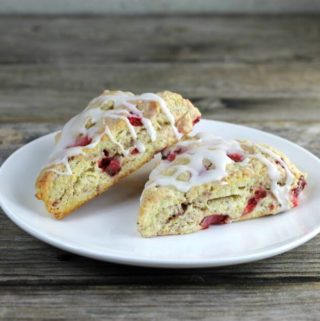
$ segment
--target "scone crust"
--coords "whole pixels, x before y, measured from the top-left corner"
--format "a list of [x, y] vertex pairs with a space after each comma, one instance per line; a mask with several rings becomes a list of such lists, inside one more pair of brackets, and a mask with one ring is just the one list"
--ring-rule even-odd
[[[118, 146], [111, 141], [107, 135], [103, 135], [100, 142], [95, 148], [89, 149], [83, 148], [84, 155], [77, 155], [69, 158], [69, 164], [73, 173], [71, 176], [61, 175], [51, 170], [64, 171], [64, 164], [54, 164], [42, 170], [36, 181], [36, 197], [43, 201], [48, 211], [53, 214], [56, 219], [62, 219], [88, 201], [104, 192], [110, 187], [115, 184], [121, 179], [131, 174], [153, 158], [156, 153], [178, 141], [167, 119], [156, 102], [151, 102], [149, 105], [144, 102], [139, 103], [140, 109], [147, 113], [155, 128], [157, 133], [157, 138], [153, 143], [143, 127], [137, 129], [138, 138], [145, 144], [146, 151], [142, 153], [123, 156]], [[164, 99], [175, 120], [175, 124], [180, 133], [184, 135], [188, 133], [192, 130], [194, 121], [200, 118], [201, 115], [197, 108], [193, 106], [191, 102], [180, 95], [169, 91], [156, 94]], [[132, 143], [130, 135], [125, 121], [117, 119], [106, 119], [106, 124], [117, 141], [121, 142], [129, 148]], [[100, 169], [97, 165], [106, 150], [110, 155], [121, 159], [121, 170], [117, 175], [110, 177]], [[105, 91], [104, 94], [112, 96], [119, 93], [118, 91]]]
[[[248, 164], [244, 166], [236, 162], [231, 163], [227, 166], [228, 174], [222, 181], [217, 181], [192, 187], [188, 192], [182, 192], [172, 186], [155, 186], [145, 189], [143, 193], [140, 205], [138, 220], [138, 230], [143, 237], [149, 237], [167, 235], [185, 234], [195, 232], [204, 228], [201, 224], [205, 218], [214, 215], [223, 215], [228, 217], [227, 222], [238, 221], [276, 214], [281, 211], [280, 206], [275, 197], [270, 191], [270, 187], [271, 183], [267, 168], [258, 158], [251, 158]], [[305, 179], [307, 175], [299, 170], [283, 153], [272, 147], [262, 144], [258, 144], [252, 145], [248, 142], [242, 140], [241, 147], [253, 154], [259, 152], [257, 146], [265, 147], [269, 149], [284, 161], [293, 175], [293, 181], [290, 188], [292, 191], [299, 186], [301, 179]], [[245, 209], [255, 192], [262, 190], [266, 191], [266, 195], [260, 200], [253, 210], [245, 215]], [[280, 184], [283, 184], [286, 178], [286, 173], [279, 163], [278, 168], [281, 174]], [[290, 208], [295, 206], [293, 201]]]

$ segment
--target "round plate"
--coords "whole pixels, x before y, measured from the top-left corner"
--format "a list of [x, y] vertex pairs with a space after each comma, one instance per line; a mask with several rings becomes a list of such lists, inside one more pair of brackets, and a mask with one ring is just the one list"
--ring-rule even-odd
[[309, 173], [308, 184], [299, 207], [275, 216], [217, 226], [189, 235], [159, 237], [144, 239], [137, 233], [136, 224], [140, 195], [154, 162], [151, 162], [134, 174], [125, 179], [101, 196], [90, 202], [62, 221], [55, 220], [46, 211], [42, 202], [34, 198], [34, 182], [41, 168], [45, 163], [54, 143], [54, 133], [44, 136], [24, 146], [10, 156], [0, 169], [0, 203], [9, 218], [24, 230], [39, 239], [62, 249], [78, 254], [107, 261], [143, 266], [184, 268], [197, 267], [207, 267], [238, 264], [258, 260], [280, 254], [298, 246], [314, 237], [320, 230], [320, 177], [319, 172], [320, 160], [304, 149], [282, 138], [257, 130], [238, 125], [206, 120], [202, 120], [194, 132], [205, 131], [227, 138], [240, 138], [270, 144], [283, 151], [300, 169]]

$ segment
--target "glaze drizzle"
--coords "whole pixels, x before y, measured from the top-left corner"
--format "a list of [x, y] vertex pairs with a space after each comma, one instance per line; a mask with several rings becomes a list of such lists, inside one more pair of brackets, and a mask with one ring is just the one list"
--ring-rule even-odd
[[[214, 181], [218, 181], [224, 178], [227, 174], [226, 166], [234, 161], [226, 155], [229, 153], [236, 153], [245, 154], [238, 142], [233, 140], [227, 141], [206, 133], [201, 133], [195, 136], [196, 140], [185, 141], [178, 143], [175, 147], [167, 149], [168, 152], [174, 152], [174, 149], [178, 149], [182, 151], [182, 154], [177, 154], [174, 161], [170, 162], [169, 160], [161, 162], [151, 173], [146, 188], [147, 188], [157, 185], [172, 185], [182, 192], [188, 192], [192, 187]], [[190, 173], [190, 177], [187, 181], [179, 179], [179, 176], [186, 172]], [[205, 160], [210, 163], [215, 167], [211, 169], [206, 169], [204, 163]], [[167, 170], [170, 170], [171, 175], [166, 175]]]
[[[227, 170], [227, 165], [233, 162], [237, 162], [241, 166], [246, 166], [251, 158], [259, 159], [267, 168], [271, 183], [271, 192], [278, 201], [282, 210], [287, 210], [290, 206], [290, 191], [294, 180], [294, 176], [285, 162], [276, 154], [268, 148], [257, 144], [253, 145], [259, 150], [259, 153], [251, 154], [243, 150], [239, 142], [235, 140], [225, 140], [207, 133], [201, 133], [193, 137], [196, 139], [181, 142], [170, 148], [164, 152], [168, 155], [174, 155], [163, 161], [150, 173], [149, 180], [146, 185], [146, 189], [156, 186], [173, 186], [178, 190], [182, 192], [188, 192], [192, 187], [214, 181], [220, 181], [228, 175]], [[286, 171], [286, 180], [283, 186], [278, 183], [282, 177], [276, 162]], [[189, 178], [181, 180], [181, 175], [187, 171]], [[209, 168], [206, 164], [212, 164]], [[236, 158], [230, 156], [238, 155]], [[178, 149], [179, 153], [175, 153]]]
[[[146, 93], [139, 95], [134, 95], [130, 93], [120, 92], [116, 94], [104, 94], [92, 100], [83, 112], [75, 116], [66, 123], [61, 132], [60, 139], [56, 144], [49, 158], [49, 163], [46, 167], [56, 164], [64, 164], [66, 171], [62, 172], [53, 168], [47, 168], [47, 170], [56, 172], [61, 175], [73, 175], [68, 161], [69, 157], [84, 154], [83, 148], [90, 149], [96, 147], [103, 135], [107, 135], [110, 140], [119, 147], [124, 156], [129, 154], [129, 150], [125, 150], [123, 146], [114, 138], [109, 127], [105, 123], [105, 119], [121, 119], [125, 122], [130, 134], [134, 141], [134, 147], [141, 153], [145, 152], [145, 147], [142, 142], [138, 140], [136, 130], [129, 120], [130, 117], [137, 117], [146, 130], [152, 142], [156, 140], [157, 134], [155, 129], [150, 119], [144, 117], [143, 113], [136, 107], [139, 101], [151, 102], [153, 101], [157, 102], [161, 110], [168, 120], [176, 137], [180, 139], [181, 135], [175, 125], [175, 120], [166, 103], [160, 96], [152, 93]], [[79, 136], [90, 137], [90, 143], [84, 146], [73, 146]], [[105, 110], [103, 108], [108, 102], [112, 102], [114, 108]]]

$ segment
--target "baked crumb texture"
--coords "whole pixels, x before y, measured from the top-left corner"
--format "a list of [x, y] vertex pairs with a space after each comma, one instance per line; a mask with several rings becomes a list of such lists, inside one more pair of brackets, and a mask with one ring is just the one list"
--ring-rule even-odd
[[[48, 164], [40, 173], [36, 182], [36, 197], [43, 201], [48, 211], [53, 214], [56, 219], [61, 219], [88, 201], [104, 192], [122, 178], [139, 169], [142, 165], [151, 160], [156, 153], [177, 142], [181, 136], [190, 132], [195, 124], [200, 118], [200, 114], [190, 101], [175, 93], [167, 91], [155, 94], [143, 94], [135, 97], [132, 93], [117, 91], [105, 91], [102, 95], [92, 101], [85, 110], [81, 116], [85, 121], [85, 125], [81, 128], [79, 118], [70, 121], [56, 137], [56, 148]], [[91, 119], [85, 115], [92, 115]]]
[[[207, 136], [204, 142], [197, 137], [178, 144], [163, 152], [163, 159], [153, 171], [142, 195], [138, 220], [138, 229], [142, 236], [147, 237], [190, 233], [205, 229], [211, 225], [222, 224], [276, 214], [297, 206], [299, 202], [298, 198], [306, 185], [306, 174], [302, 173], [287, 157], [277, 150], [269, 146], [260, 144], [253, 144], [247, 141], [227, 141], [217, 138], [211, 138]], [[210, 175], [216, 179], [207, 181]], [[210, 154], [210, 147], [216, 154]], [[199, 141], [200, 147], [193, 143]], [[204, 151], [203, 146], [209, 149]]]

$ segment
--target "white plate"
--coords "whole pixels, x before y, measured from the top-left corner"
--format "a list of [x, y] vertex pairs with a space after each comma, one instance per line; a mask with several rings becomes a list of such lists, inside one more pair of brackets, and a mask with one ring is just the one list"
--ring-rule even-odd
[[190, 235], [161, 237], [146, 239], [140, 237], [136, 229], [136, 220], [139, 203], [139, 197], [149, 172], [152, 167], [152, 162], [76, 212], [62, 221], [56, 221], [47, 214], [42, 203], [34, 198], [34, 183], [41, 166], [46, 163], [47, 157], [53, 146], [53, 134], [46, 135], [26, 145], [10, 156], [0, 169], [0, 203], [9, 218], [24, 230], [39, 239], [62, 249], [78, 254], [102, 260], [135, 265], [161, 267], [206, 267], [236, 264], [258, 260], [282, 253], [301, 245], [320, 232], [320, 177], [319, 172], [320, 160], [304, 149], [286, 140], [264, 132], [241, 126], [216, 121], [202, 120], [195, 131], [206, 131], [228, 138], [244, 138], [273, 145], [284, 152], [304, 171], [309, 173], [308, 184], [300, 206], [286, 213], [270, 217], [213, 227]]

